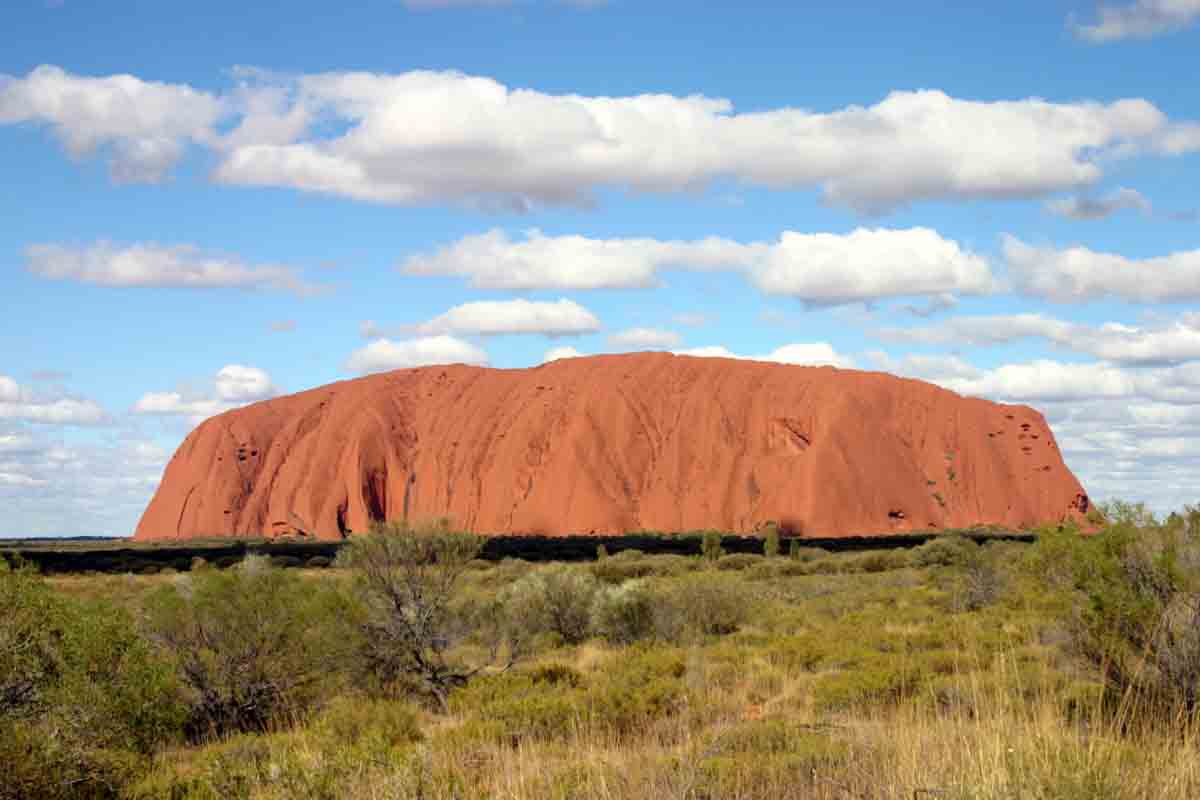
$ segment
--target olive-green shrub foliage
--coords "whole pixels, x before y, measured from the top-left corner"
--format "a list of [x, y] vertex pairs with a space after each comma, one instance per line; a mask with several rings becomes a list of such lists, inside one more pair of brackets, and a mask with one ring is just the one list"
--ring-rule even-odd
[[912, 550], [911, 555], [912, 564], [919, 567], [942, 566], [961, 566], [967, 562], [978, 547], [976, 542], [966, 537], [958, 535], [945, 535], [936, 537]]
[[0, 566], [0, 764], [4, 765], [0, 789], [0, 799], [79, 798], [114, 798], [122, 785], [138, 773], [155, 747], [176, 739], [183, 720], [183, 710], [170, 667], [140, 638], [128, 613], [107, 604], [79, 602], [57, 594], [32, 572]]
[[[373, 525], [370, 534], [354, 538], [339, 554], [337, 565], [354, 570], [357, 590], [366, 612], [361, 625], [365, 640], [360, 658], [383, 685], [417, 691], [443, 709], [451, 689], [462, 685], [479, 672], [507, 657], [509, 667], [520, 652], [516, 640], [520, 631], [500, 603], [494, 603], [476, 613], [456, 613], [463, 576], [481, 550], [483, 542], [478, 536], [454, 530], [446, 519], [411, 525], [405, 521]], [[467, 659], [455, 647], [482, 632], [504, 634], [491, 639], [486, 657]]]
[[44, 691], [54, 680], [58, 633], [66, 624], [66, 610], [63, 604], [44, 587], [39, 577], [29, 569], [11, 569], [6, 561], [0, 559], [0, 617], [5, 623], [0, 628], [0, 719], [26, 715], [34, 712], [44, 701]]
[[668, 554], [660, 554], [622, 559], [613, 557], [591, 564], [591, 570], [597, 579], [606, 584], [619, 584], [631, 579], [651, 577], [666, 577], [684, 574], [702, 567], [701, 561], [693, 557]]
[[261, 796], [307, 798], [323, 800], [358, 796], [359, 782], [370, 778], [372, 770], [392, 778], [403, 775], [414, 745], [424, 739], [415, 709], [405, 703], [349, 694], [337, 698], [300, 728], [280, 733], [238, 735], [163, 759], [156, 770], [125, 793], [130, 800], [226, 800]]
[[722, 574], [690, 574], [674, 582], [662, 591], [662, 597], [653, 604], [657, 631], [662, 638], [676, 642], [699, 636], [731, 634], [745, 623], [749, 606], [745, 597], [746, 586], [735, 577]]
[[644, 580], [632, 580], [616, 586], [605, 587], [595, 594], [591, 613], [592, 627], [596, 634], [613, 644], [624, 645], [654, 636], [656, 627], [656, 596]]
[[868, 705], [881, 705], [899, 702], [912, 696], [927, 677], [919, 665], [897, 659], [885, 659], [879, 658], [859, 665], [854, 669], [842, 670], [819, 678], [813, 688], [813, 703], [820, 710], [836, 710]]
[[266, 558], [251, 556], [230, 570], [201, 569], [179, 577], [146, 600], [146, 624], [151, 637], [170, 655], [184, 684], [189, 705], [188, 734], [194, 739], [236, 732], [264, 731], [313, 705], [333, 689], [336, 676], [342, 673], [355, 641], [351, 624], [357, 613], [344, 594], [328, 583], [308, 581], [294, 572], [271, 566]]
[[718, 570], [737, 571], [744, 570], [762, 562], [764, 557], [762, 555], [750, 553], [731, 553], [733, 554], [723, 555], [715, 560], [715, 565]]
[[562, 738], [574, 730], [598, 730], [624, 735], [637, 731], [647, 722], [676, 713], [684, 706], [687, 688], [683, 678], [686, 672], [685, 658], [675, 649], [636, 647], [614, 655], [592, 673], [584, 675], [569, 668], [522, 670], [480, 678], [451, 696], [451, 709], [461, 715], [470, 715], [486, 721], [465, 733], [514, 744], [526, 739]]
[[737, 631], [747, 618], [748, 606], [744, 595], [745, 586], [738, 578], [720, 573], [692, 573], [667, 581], [651, 582], [642, 578], [602, 589], [596, 594], [592, 609], [592, 631], [612, 644], [625, 645], [655, 638], [670, 642], [684, 642], [712, 635], [725, 635]]
[[706, 530], [702, 533], [701, 548], [702, 555], [706, 560], [715, 561], [721, 557], [724, 553], [722, 545], [722, 536], [720, 531], [714, 530]]
[[546, 632], [555, 634], [568, 644], [578, 644], [587, 638], [590, 630], [592, 606], [599, 584], [590, 570], [572, 565], [554, 564], [542, 568], [519, 580], [500, 596], [500, 602], [507, 607], [513, 621], [523, 624], [530, 635]]
[[791, 559], [803, 562], [808, 562], [829, 556], [829, 552], [822, 548], [805, 546], [800, 538], [794, 538], [790, 541], [788, 554]]
[[1160, 525], [1136, 506], [1113, 504], [1106, 508], [1107, 519], [1121, 519], [1094, 536], [1082, 536], [1072, 528], [1044, 531], [1025, 562], [1032, 573], [1050, 581], [1067, 592], [1072, 604], [1072, 632], [1077, 649], [1100, 668], [1107, 683], [1121, 696], [1133, 692], [1142, 701], [1167, 704], [1191, 712], [1200, 708], [1200, 527]]
[[999, 562], [1001, 551], [997, 546], [989, 545], [968, 550], [965, 561], [962, 565], [954, 596], [954, 603], [957, 608], [967, 611], [978, 611], [995, 603], [1005, 590], [1008, 581], [1006, 575]]
[[767, 526], [764, 534], [763, 549], [764, 557], [771, 558], [777, 557], [780, 553], [780, 535], [778, 527], [773, 524]]

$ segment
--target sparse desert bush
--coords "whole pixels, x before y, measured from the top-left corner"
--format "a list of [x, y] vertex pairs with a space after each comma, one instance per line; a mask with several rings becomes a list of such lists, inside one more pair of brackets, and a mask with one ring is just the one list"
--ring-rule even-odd
[[234, 570], [202, 570], [178, 577], [147, 600], [147, 630], [172, 660], [185, 687], [190, 713], [186, 729], [193, 739], [235, 732], [262, 731], [315, 704], [342, 673], [356, 638], [346, 633], [356, 613], [343, 595], [327, 585], [313, 585], [291, 572], [272, 567], [266, 558], [250, 556]]
[[763, 562], [763, 556], [757, 554], [747, 553], [732, 553], [734, 554], [723, 555], [714, 561], [717, 569], [728, 571], [738, 571], [745, 570]]
[[[1121, 519], [1093, 537], [1080, 537], [1073, 529], [1044, 531], [1027, 564], [1036, 574], [1055, 580], [1071, 597], [1073, 641], [1080, 652], [1095, 664], [1117, 696], [1135, 696], [1137, 702], [1180, 709], [1189, 714], [1200, 708], [1200, 541], [1185, 529], [1154, 525], [1152, 516], [1139, 507], [1114, 502], [1104, 509], [1109, 519]], [[1137, 528], [1133, 522], [1150, 524]]]
[[509, 607], [508, 612], [516, 623], [522, 624], [530, 635], [548, 632], [555, 634], [568, 644], [578, 644], [587, 638], [590, 630], [593, 600], [600, 587], [592, 573], [584, 568], [571, 565], [556, 564], [544, 567], [520, 580], [501, 595], [500, 602]]
[[802, 539], [792, 539], [789, 544], [789, 557], [800, 562], [808, 562], [829, 556], [829, 552], [822, 548], [805, 546]]
[[636, 580], [602, 589], [595, 596], [592, 611], [592, 626], [594, 631], [608, 642], [619, 645], [627, 645], [654, 635], [656, 623], [655, 610], [656, 598], [644, 581]]
[[359, 796], [364, 786], [374, 782], [407, 787], [410, 774], [414, 747], [424, 739], [416, 712], [404, 703], [349, 695], [336, 700], [303, 727], [279, 733], [238, 735], [162, 759], [153, 773], [130, 787], [124, 795], [132, 800], [227, 800], [231, 798], [316, 798], [326, 800]]
[[139, 773], [156, 747], [175, 742], [184, 716], [169, 665], [158, 659], [146, 642], [139, 637], [128, 614], [106, 603], [81, 603], [56, 594], [41, 578], [26, 570], [12, 570], [0, 565], [0, 763], [4, 764], [0, 799], [115, 798], [120, 787]]
[[653, 604], [656, 630], [663, 639], [677, 642], [695, 636], [726, 635], [737, 631], [747, 618], [748, 604], [744, 596], [745, 585], [735, 577], [709, 574], [696, 574], [682, 578], [663, 591], [660, 599]]
[[810, 672], [816, 669], [829, 651], [829, 645], [821, 641], [818, 636], [811, 634], [805, 635], [791, 635], [774, 638], [767, 650], [766, 656], [769, 662], [792, 672]]
[[772, 523], [766, 527], [763, 540], [763, 555], [768, 558], [774, 558], [778, 556], [780, 552], [780, 535], [778, 527]]
[[910, 556], [906, 551], [897, 549], [857, 554], [843, 561], [846, 571], [851, 572], [878, 573], [907, 567], [911, 562]]
[[703, 558], [709, 561], [717, 561], [724, 553], [722, 542], [722, 535], [720, 531], [714, 530], [705, 530], [701, 535], [701, 551]]
[[926, 677], [920, 669], [911, 663], [873, 658], [871, 663], [864, 663], [852, 670], [844, 670], [819, 678], [813, 688], [813, 703], [819, 710], [842, 710], [871, 705], [890, 705], [912, 697], [919, 688]]
[[971, 558], [973, 551], [979, 547], [974, 541], [966, 537], [958, 535], [945, 535], [936, 537], [914, 549], [911, 554], [911, 562], [916, 566], [922, 567], [941, 566], [962, 566]]
[[591, 564], [591, 570], [598, 580], [608, 584], [619, 584], [625, 581], [641, 578], [678, 576], [699, 569], [700, 563], [696, 558], [679, 555], [662, 554], [642, 557], [635, 559], [620, 560], [611, 557]]
[[963, 611], [978, 611], [994, 604], [1006, 589], [1007, 577], [998, 562], [998, 551], [993, 547], [979, 547], [968, 553], [966, 560], [961, 569], [961, 575], [955, 590], [955, 605]]
[[[370, 534], [354, 538], [340, 553], [337, 564], [355, 571], [357, 591], [366, 610], [361, 626], [364, 637], [362, 657], [368, 669], [385, 685], [417, 688], [440, 708], [446, 708], [450, 691], [491, 666], [506, 670], [519, 656], [515, 626], [498, 624], [505, 616], [499, 603], [493, 606], [494, 615], [486, 622], [482, 616], [454, 614], [462, 577], [483, 546], [478, 536], [453, 530], [445, 519], [414, 526], [401, 522], [374, 525]], [[493, 638], [486, 656], [470, 660], [454, 648], [484, 628], [503, 634], [503, 638]]]

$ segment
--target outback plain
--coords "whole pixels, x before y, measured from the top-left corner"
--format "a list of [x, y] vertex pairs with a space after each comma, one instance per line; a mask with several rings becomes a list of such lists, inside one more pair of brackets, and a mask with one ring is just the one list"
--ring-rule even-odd
[[0, 608], [5, 618], [0, 666], [6, 798], [76, 797], [197, 798], [373, 797], [382, 798], [770, 798], [774, 797], [1133, 798], [1188, 796], [1200, 786], [1195, 747], [1200, 511], [1191, 507], [1160, 521], [1137, 505], [1116, 503], [1092, 512], [1090, 536], [1073, 527], [1042, 529], [1033, 543], [950, 533], [912, 547], [833, 553], [765, 530], [756, 552], [725, 553], [717, 531], [695, 534], [692, 555], [597, 550], [587, 562], [481, 561], [482, 540], [441, 523], [380, 525], [314, 566], [256, 553], [222, 568], [197, 557], [183, 569], [152, 567], [146, 573], [40, 576], [16, 564], [0, 572]]

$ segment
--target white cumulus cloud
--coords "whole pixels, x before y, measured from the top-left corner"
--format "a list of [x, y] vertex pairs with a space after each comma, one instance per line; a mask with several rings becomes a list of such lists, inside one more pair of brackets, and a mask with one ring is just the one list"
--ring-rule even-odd
[[724, 346], [704, 346], [673, 351], [677, 355], [739, 359], [811, 366], [834, 366], [844, 368], [854, 367], [853, 359], [838, 353], [830, 344], [822, 342], [790, 343], [779, 347], [769, 353], [760, 355], [738, 355]]
[[0, 374], [0, 419], [17, 420], [53, 425], [87, 426], [108, 424], [112, 419], [101, 405], [89, 399], [69, 396], [59, 391], [38, 391], [20, 384], [13, 378]]
[[892, 341], [931, 344], [990, 346], [1032, 337], [1047, 340], [1061, 348], [1091, 355], [1109, 361], [1151, 365], [1179, 363], [1200, 359], [1200, 313], [1190, 312], [1167, 324], [1141, 327], [1112, 322], [1096, 326], [1065, 321], [1031, 313], [1012, 315], [957, 317], [929, 326], [910, 328], [885, 328], [878, 331], [879, 335]]
[[337, 72], [285, 75], [244, 68], [233, 70], [239, 84], [221, 94], [124, 75], [89, 78], [44, 65], [23, 76], [0, 76], [0, 123], [49, 124], [73, 154], [83, 156], [104, 144], [111, 147], [115, 175], [130, 180], [160, 179], [193, 142], [219, 158], [213, 178], [229, 184], [284, 187], [388, 204], [464, 203], [520, 209], [538, 205], [589, 205], [604, 187], [651, 192], [692, 191], [722, 179], [775, 190], [818, 190], [830, 202], [865, 212], [880, 212], [922, 200], [1030, 197], [1087, 187], [1103, 177], [1106, 159], [1145, 151], [1174, 156], [1200, 148], [1200, 126], [1173, 121], [1146, 99], [1060, 103], [1034, 98], [982, 101], [952, 97], [938, 90], [894, 91], [875, 103], [819, 112], [791, 106], [739, 113], [731, 100], [697, 95], [644, 94], [614, 97], [546, 93], [456, 72], [415, 71], [402, 73]]
[[1079, 221], [1085, 221], [1105, 219], [1122, 210], [1135, 210], [1148, 214], [1152, 209], [1151, 203], [1137, 190], [1121, 187], [1105, 195], [1098, 197], [1080, 194], [1067, 198], [1053, 200], [1046, 203], [1046, 209], [1055, 215]]
[[519, 299], [504, 301], [481, 301], [462, 304], [416, 327], [416, 332], [423, 335], [460, 334], [495, 335], [500, 334], [541, 334], [549, 336], [579, 335], [598, 331], [601, 327], [600, 320], [586, 308], [571, 300], [563, 298], [553, 302], [541, 302]]
[[432, 365], [459, 363], [475, 365], [488, 365], [488, 357], [485, 351], [469, 342], [447, 335], [438, 335], [398, 341], [381, 338], [353, 352], [344, 366], [347, 370], [361, 374]]
[[1133, 259], [1118, 254], [1097, 252], [1082, 246], [1063, 248], [1029, 245], [1012, 236], [1004, 236], [1003, 249], [1010, 276], [1020, 291], [1055, 302], [1070, 303], [1113, 297], [1133, 302], [1188, 302], [1200, 299], [1200, 250], [1183, 251], [1146, 259]]
[[[88, 534], [129, 537], [157, 484], [170, 452], [156, 442], [121, 432], [74, 442], [60, 430], [39, 426], [36, 430], [12, 426], [21, 424], [0, 420], [0, 505], [6, 512], [0, 516], [0, 536], [54, 536]], [[15, 446], [7, 449], [3, 443], [17, 441]]]
[[1147, 38], [1181, 29], [1200, 19], [1200, 0], [1136, 0], [1123, 5], [1102, 4], [1099, 9], [1099, 20], [1090, 24], [1074, 24], [1073, 28], [1078, 36], [1094, 43], [1102, 43], [1131, 38]]
[[543, 357], [543, 363], [547, 363], [561, 359], [581, 357], [585, 355], [575, 348], [570, 346], [562, 346], [548, 349]]
[[667, 330], [645, 327], [636, 327], [612, 334], [608, 338], [608, 346], [625, 351], [652, 350], [666, 350], [677, 347], [682, 343], [682, 337], [677, 333]]
[[231, 364], [223, 367], [216, 373], [208, 387], [200, 391], [186, 389], [145, 393], [135, 403], [132, 409], [135, 414], [185, 417], [195, 424], [205, 419], [252, 402], [263, 400], [277, 395], [281, 392], [273, 383], [269, 374], [260, 368]]
[[25, 248], [26, 268], [35, 275], [54, 280], [67, 280], [109, 287], [233, 288], [289, 291], [303, 295], [320, 292], [322, 288], [305, 282], [294, 268], [282, 265], [253, 265], [233, 256], [206, 253], [193, 245], [166, 245], [150, 242], [125, 245], [102, 241], [86, 246], [55, 244], [36, 244]]
[[738, 271], [766, 293], [789, 296], [816, 304], [831, 304], [909, 295], [985, 294], [997, 287], [987, 260], [928, 228], [894, 230], [860, 228], [845, 234], [784, 232], [777, 242], [742, 243], [715, 237], [691, 241], [636, 239], [594, 239], [576, 235], [550, 237], [534, 229], [516, 241], [500, 230], [464, 237], [431, 253], [413, 255], [400, 266], [405, 274], [465, 277], [473, 287], [500, 289], [585, 289], [649, 287], [657, 284], [659, 270], [673, 269]]
[[185, 85], [146, 81], [131, 75], [92, 77], [73, 75], [58, 67], [43, 64], [22, 78], [0, 76], [0, 124], [26, 123], [48, 125], [73, 157], [86, 157], [102, 147], [111, 147], [110, 164], [114, 179], [125, 182], [151, 182], [161, 180], [181, 158], [188, 143], [212, 143], [214, 126], [226, 110], [221, 98]]

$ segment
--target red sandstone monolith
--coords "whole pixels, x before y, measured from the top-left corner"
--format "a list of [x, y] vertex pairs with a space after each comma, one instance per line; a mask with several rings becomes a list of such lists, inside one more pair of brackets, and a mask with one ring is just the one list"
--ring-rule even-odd
[[879, 373], [655, 353], [564, 359], [530, 369], [499, 370], [458, 365], [401, 370], [350, 380], [248, 406], [209, 419], [194, 429], [175, 454], [135, 533], [138, 539], [305, 534], [329, 539], [367, 530], [372, 520], [449, 516], [460, 525], [483, 534], [528, 533], [553, 535], [712, 528], [746, 533], [772, 520], [791, 532], [812, 536], [860, 535], [987, 524], [1016, 528], [1077, 517], [1088, 508], [1084, 490], [1065, 464], [1044, 417], [1031, 408], [966, 398], [930, 384]]

